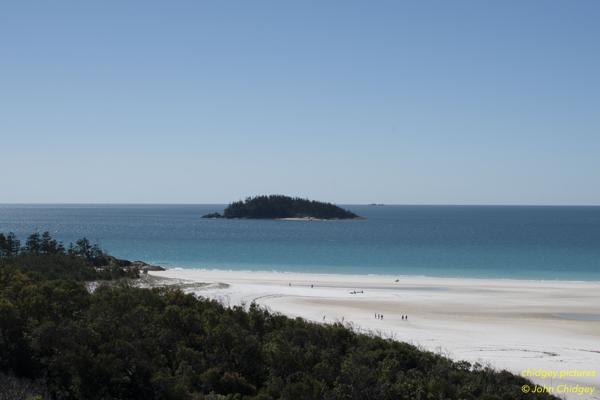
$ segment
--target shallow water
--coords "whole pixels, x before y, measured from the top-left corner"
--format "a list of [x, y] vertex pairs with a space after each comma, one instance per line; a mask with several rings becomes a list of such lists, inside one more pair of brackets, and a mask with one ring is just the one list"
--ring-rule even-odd
[[169, 266], [247, 270], [267, 270], [308, 272], [542, 279], [600, 280], [600, 207], [519, 207], [483, 206], [346, 206], [366, 220], [330, 221], [214, 220], [199, 218], [205, 213], [222, 210], [224, 205], [0, 205], [0, 231], [13, 231], [23, 238], [30, 232], [48, 230], [66, 243], [85, 235], [116, 256]]
[[573, 320], [584, 321], [600, 321], [600, 314], [596, 314], [576, 313], [558, 313], [560, 314], [556, 314], [561, 318]]

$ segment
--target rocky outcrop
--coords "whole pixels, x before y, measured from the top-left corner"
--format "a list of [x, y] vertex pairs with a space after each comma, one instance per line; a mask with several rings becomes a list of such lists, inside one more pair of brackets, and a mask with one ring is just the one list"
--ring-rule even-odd
[[217, 212], [213, 212], [202, 216], [202, 218], [216, 219], [217, 218], [225, 218], [221, 214]]
[[165, 268], [158, 266], [149, 264], [145, 262], [137, 260], [135, 261], [131, 261], [123, 259], [119, 259], [113, 256], [106, 255], [96, 260], [98, 267], [105, 268], [111, 268], [116, 267], [134, 270], [143, 271], [164, 271]]

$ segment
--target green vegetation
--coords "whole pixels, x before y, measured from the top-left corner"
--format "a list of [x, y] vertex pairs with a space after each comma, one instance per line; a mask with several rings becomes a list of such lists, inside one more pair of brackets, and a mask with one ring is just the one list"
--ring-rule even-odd
[[359, 216], [347, 210], [341, 208], [333, 204], [280, 195], [272, 195], [266, 196], [262, 196], [250, 197], [243, 201], [233, 202], [226, 207], [222, 215], [217, 213], [211, 213], [204, 216], [204, 218], [237, 218], [260, 219], [305, 218], [326, 219], [354, 219], [359, 218]]
[[122, 278], [135, 278], [139, 276], [139, 268], [130, 268], [131, 263], [125, 260], [120, 260], [105, 253], [97, 244], [93, 244], [86, 238], [82, 238], [71, 244], [67, 248], [61, 243], [52, 238], [48, 231], [41, 234], [36, 232], [28, 236], [23, 247], [13, 232], [8, 234], [0, 233], [0, 262], [18, 265], [22, 271], [43, 276], [44, 279], [73, 279], [81, 281], [88, 280], [102, 280]]
[[[523, 394], [520, 389], [526, 380], [506, 372], [495, 372], [482, 366], [453, 361], [404, 343], [354, 333], [339, 324], [324, 326], [271, 313], [256, 306], [227, 308], [214, 301], [205, 300], [172, 288], [144, 289], [123, 285], [101, 286], [91, 293], [80, 280], [89, 273], [88, 245], [74, 245], [72, 251], [58, 251], [59, 257], [46, 251], [30, 255], [6, 253], [16, 240], [13, 235], [10, 247], [5, 236], [0, 265], [0, 380], [5, 398], [106, 400], [113, 399], [265, 400], [270, 399], [411, 399], [552, 399], [550, 395]], [[86, 273], [76, 273], [82, 267]], [[59, 259], [63, 264], [52, 265]]]

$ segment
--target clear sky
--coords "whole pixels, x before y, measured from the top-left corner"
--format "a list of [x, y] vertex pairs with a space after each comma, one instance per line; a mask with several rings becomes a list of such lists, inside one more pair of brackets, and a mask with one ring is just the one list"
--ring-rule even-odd
[[252, 194], [283, 193], [342, 203], [453, 204], [600, 204], [600, 1], [299, 1], [16, 1], [0, 3], [0, 157], [2, 164], [0, 202], [101, 202], [196, 203], [229, 202]]

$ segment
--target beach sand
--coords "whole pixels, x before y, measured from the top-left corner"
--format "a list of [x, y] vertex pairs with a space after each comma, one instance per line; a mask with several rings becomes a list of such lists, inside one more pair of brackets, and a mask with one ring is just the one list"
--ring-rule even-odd
[[[272, 311], [321, 323], [343, 322], [357, 331], [375, 334], [414, 344], [424, 349], [443, 354], [455, 360], [467, 360], [522, 375], [527, 370], [534, 375], [542, 372], [570, 374], [587, 371], [596, 377], [559, 376], [552, 378], [526, 376], [538, 384], [553, 388], [557, 396], [572, 399], [600, 399], [600, 282], [531, 281], [519, 280], [441, 278], [402, 276], [375, 276], [233, 271], [186, 269], [172, 269], [150, 273], [155, 276], [193, 282], [219, 283], [227, 285], [210, 285], [200, 289], [188, 289], [199, 295], [218, 300], [227, 305], [258, 303]], [[594, 388], [593, 395], [564, 394], [556, 392], [561, 384], [571, 387], [577, 385]], [[375, 319], [375, 313], [383, 314], [383, 319]], [[408, 315], [408, 320], [402, 320], [401, 315]]]

